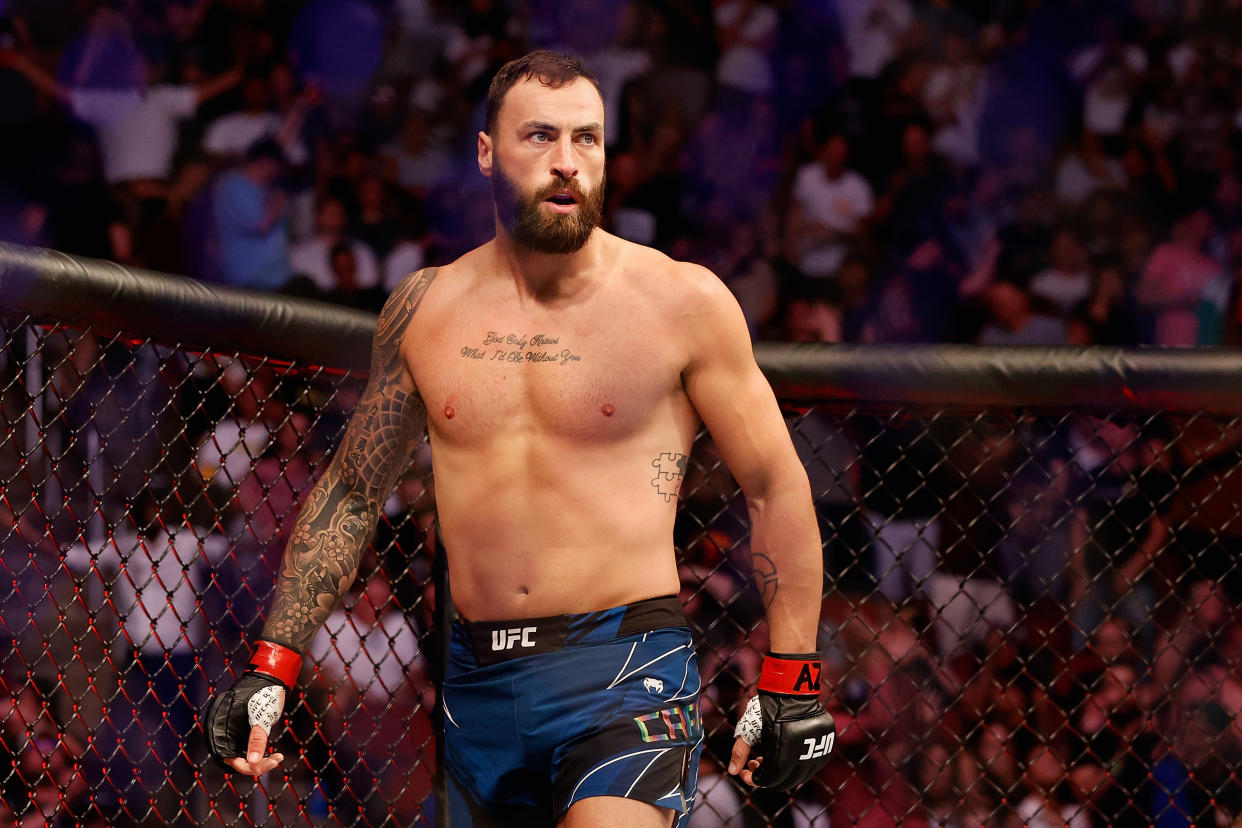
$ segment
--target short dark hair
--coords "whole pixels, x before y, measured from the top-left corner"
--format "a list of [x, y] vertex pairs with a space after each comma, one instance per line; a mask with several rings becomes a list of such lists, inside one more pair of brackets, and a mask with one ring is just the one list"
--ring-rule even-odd
[[499, 112], [505, 95], [517, 83], [534, 78], [547, 87], [558, 88], [581, 77], [589, 81], [599, 91], [599, 82], [583, 60], [575, 55], [545, 50], [536, 50], [505, 64], [498, 70], [489, 87], [486, 104], [485, 130], [489, 135], [494, 133]]
[[254, 141], [247, 149], [244, 158], [247, 163], [261, 160], [272, 160], [282, 164], [284, 160], [283, 148], [276, 140], [265, 136]]

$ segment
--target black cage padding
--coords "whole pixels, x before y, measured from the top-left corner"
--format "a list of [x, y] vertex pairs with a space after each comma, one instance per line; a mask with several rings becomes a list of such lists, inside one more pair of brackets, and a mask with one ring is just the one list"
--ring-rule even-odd
[[317, 301], [204, 283], [188, 277], [156, 272], [44, 249], [0, 244], [0, 309], [67, 324], [90, 324], [98, 331], [140, 331], [153, 340], [179, 344], [181, 348], [223, 350], [285, 358], [346, 370], [367, 368], [376, 315]]

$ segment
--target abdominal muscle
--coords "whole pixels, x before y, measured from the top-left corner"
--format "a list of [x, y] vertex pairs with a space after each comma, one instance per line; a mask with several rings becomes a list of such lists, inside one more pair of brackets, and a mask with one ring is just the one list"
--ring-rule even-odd
[[509, 441], [502, 449], [495, 443], [485, 450], [438, 444], [433, 433], [437, 511], [447, 557], [453, 601], [460, 613], [470, 620], [505, 620], [594, 611], [679, 591], [672, 536], [677, 497], [666, 498], [652, 483], [656, 470], [649, 464], [658, 453], [627, 446], [532, 445], [526, 440]]

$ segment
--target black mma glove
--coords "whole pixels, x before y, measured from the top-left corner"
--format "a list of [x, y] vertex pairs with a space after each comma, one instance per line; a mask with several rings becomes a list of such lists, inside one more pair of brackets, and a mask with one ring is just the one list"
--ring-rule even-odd
[[[260, 641], [252, 656], [247, 669], [234, 686], [215, 695], [209, 704], [204, 724], [209, 750], [213, 758], [224, 767], [231, 768], [225, 760], [236, 757], [247, 758], [247, 753], [257, 751], [261, 761], [272, 728], [282, 714], [287, 693], [296, 683], [301, 664], [301, 655], [287, 647], [267, 641]], [[262, 729], [263, 739], [251, 735], [255, 727]]]
[[753, 747], [751, 757], [764, 759], [752, 776], [755, 785], [783, 790], [791, 790], [816, 774], [826, 765], [835, 741], [835, 729], [833, 719], [820, 702], [820, 657], [818, 653], [800, 654], [769, 653], [765, 659], [756, 696], [751, 698], [735, 729], [735, 735]]

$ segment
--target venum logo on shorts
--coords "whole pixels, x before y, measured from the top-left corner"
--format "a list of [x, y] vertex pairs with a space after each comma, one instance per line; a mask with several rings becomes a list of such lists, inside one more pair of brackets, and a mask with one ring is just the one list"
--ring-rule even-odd
[[674, 740], [688, 741], [692, 734], [697, 734], [702, 727], [699, 709], [695, 703], [668, 708], [638, 717], [634, 719], [639, 729], [643, 742], [652, 742]]
[[511, 649], [515, 646], [530, 648], [535, 646], [535, 642], [532, 637], [537, 630], [536, 626], [495, 630], [491, 631], [491, 647], [493, 651], [503, 651]]
[[646, 690], [651, 693], [663, 693], [664, 689], [662, 680], [649, 677], [645, 677], [643, 683], [643, 685]]

